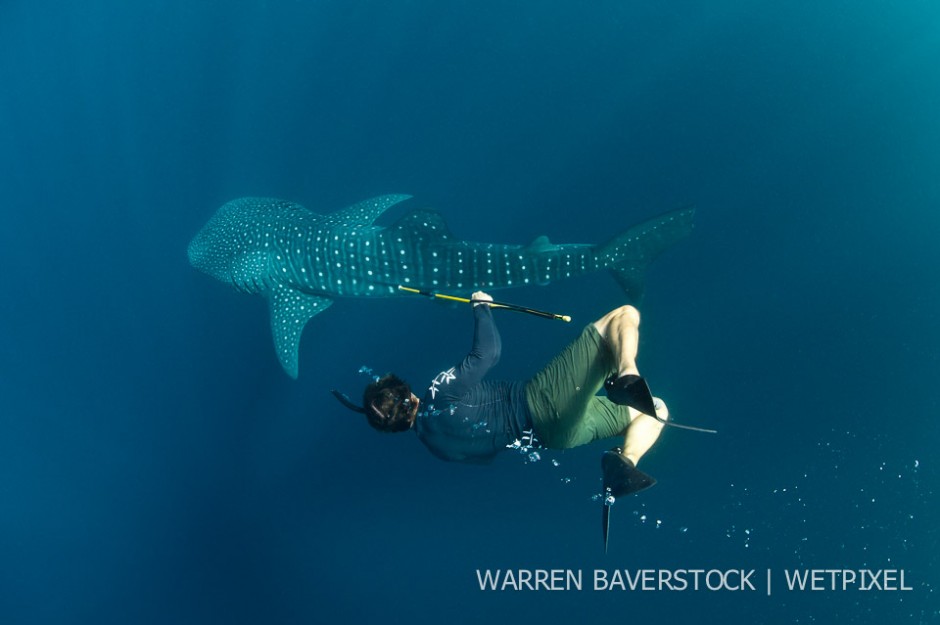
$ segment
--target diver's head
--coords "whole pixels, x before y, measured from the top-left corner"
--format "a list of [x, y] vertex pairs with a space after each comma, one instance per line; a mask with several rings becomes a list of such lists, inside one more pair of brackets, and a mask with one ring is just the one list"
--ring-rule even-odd
[[364, 412], [370, 425], [377, 430], [385, 432], [400, 432], [408, 430], [413, 426], [417, 413], [419, 401], [412, 393], [409, 385], [404, 381], [393, 374], [388, 374], [367, 386], [363, 394], [363, 402]]

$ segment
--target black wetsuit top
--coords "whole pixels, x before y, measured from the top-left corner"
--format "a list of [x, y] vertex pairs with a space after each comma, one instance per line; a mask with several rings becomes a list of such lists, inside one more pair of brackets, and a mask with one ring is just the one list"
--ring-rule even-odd
[[497, 453], [523, 436], [523, 431], [531, 428], [531, 420], [526, 399], [524, 382], [511, 382], [483, 381], [484, 375], [500, 360], [501, 342], [489, 305], [474, 306], [475, 329], [472, 349], [458, 365], [438, 374], [432, 381], [419, 409], [415, 425], [418, 437], [436, 457], [449, 461], [484, 463], [490, 461]]

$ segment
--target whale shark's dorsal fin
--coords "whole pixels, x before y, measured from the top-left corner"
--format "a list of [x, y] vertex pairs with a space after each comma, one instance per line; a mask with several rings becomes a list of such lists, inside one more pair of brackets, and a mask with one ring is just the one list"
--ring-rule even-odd
[[417, 209], [405, 215], [388, 228], [390, 232], [404, 232], [413, 240], [438, 240], [445, 241], [453, 237], [442, 215], [437, 211], [430, 209]]
[[323, 216], [324, 223], [334, 226], [353, 227], [365, 227], [369, 226], [390, 207], [412, 197], [411, 195], [401, 194], [391, 194], [376, 197], [366, 200], [330, 214]]
[[283, 285], [279, 285], [266, 293], [269, 301], [272, 333], [278, 358], [285, 371], [294, 379], [298, 378], [299, 362], [299, 343], [305, 324], [315, 315], [325, 310], [332, 304], [332, 300], [326, 297], [309, 294]]
[[548, 237], [544, 235], [540, 235], [524, 248], [526, 252], [534, 254], [557, 251], [559, 249], [557, 245], [551, 243]]

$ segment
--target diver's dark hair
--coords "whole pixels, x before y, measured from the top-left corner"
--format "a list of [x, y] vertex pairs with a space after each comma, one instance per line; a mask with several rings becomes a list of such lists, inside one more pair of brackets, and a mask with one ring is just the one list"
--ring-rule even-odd
[[411, 414], [414, 408], [411, 399], [411, 389], [407, 383], [393, 374], [388, 374], [368, 385], [363, 394], [363, 406], [368, 423], [375, 429], [385, 432], [400, 432], [408, 430], [411, 426]]

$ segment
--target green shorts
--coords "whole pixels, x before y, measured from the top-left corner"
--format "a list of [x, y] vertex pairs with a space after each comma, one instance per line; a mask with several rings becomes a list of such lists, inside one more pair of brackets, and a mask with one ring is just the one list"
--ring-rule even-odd
[[548, 448], [563, 449], [587, 444], [593, 441], [623, 434], [631, 419], [628, 407], [612, 403], [605, 397], [596, 396], [606, 379], [617, 372], [617, 366], [610, 348], [597, 331], [594, 325], [590, 323], [575, 341], [570, 344], [526, 384], [526, 396], [534, 430], [541, 443]]

